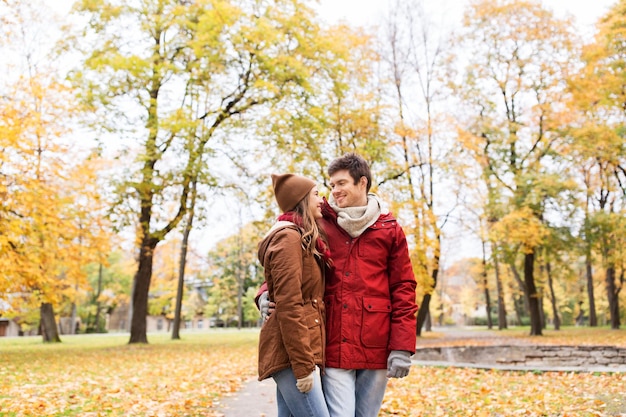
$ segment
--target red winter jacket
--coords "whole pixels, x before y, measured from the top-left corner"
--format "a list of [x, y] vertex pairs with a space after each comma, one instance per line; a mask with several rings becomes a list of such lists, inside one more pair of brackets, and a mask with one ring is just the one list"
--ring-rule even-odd
[[356, 238], [352, 238], [337, 223], [337, 215], [326, 201], [323, 207], [324, 218], [320, 222], [327, 235], [333, 263], [332, 268], [326, 272], [326, 282], [324, 299], [326, 307], [326, 367], [347, 369], [386, 369], [390, 350], [404, 350], [414, 354], [416, 345], [416, 283], [410, 260], [406, 238], [403, 230], [391, 214], [382, 214], [376, 222]]
[[[391, 350], [403, 350], [414, 354], [416, 345], [416, 283], [409, 258], [408, 247], [403, 230], [391, 214], [384, 214], [357, 238], [352, 238], [337, 223], [337, 215], [325, 200], [323, 208], [324, 217], [320, 222], [327, 235], [333, 263], [332, 269], [326, 271], [326, 282], [324, 299], [326, 310], [326, 367], [346, 369], [386, 369], [388, 356]], [[267, 288], [265, 282], [257, 293], [256, 300]]]

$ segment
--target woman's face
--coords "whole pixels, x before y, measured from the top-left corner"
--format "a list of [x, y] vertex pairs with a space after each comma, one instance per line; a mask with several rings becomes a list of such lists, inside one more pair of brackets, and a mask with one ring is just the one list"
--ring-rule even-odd
[[311, 190], [309, 194], [309, 210], [314, 219], [318, 219], [322, 218], [322, 210], [323, 198], [319, 194], [317, 186], [314, 186]]

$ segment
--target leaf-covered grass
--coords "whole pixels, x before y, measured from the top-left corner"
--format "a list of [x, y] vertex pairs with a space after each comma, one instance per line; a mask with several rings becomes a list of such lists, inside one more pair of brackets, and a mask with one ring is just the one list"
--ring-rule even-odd
[[626, 330], [612, 330], [607, 327], [598, 327], [594, 328], [584, 327], [564, 327], [560, 330], [544, 329], [541, 336], [529, 336], [529, 328], [513, 328], [501, 330], [488, 330], [482, 327], [478, 327], [467, 330], [455, 331], [425, 332], [418, 340], [418, 346], [445, 346], [472, 345], [476, 346], [489, 345], [526, 343], [530, 344], [557, 345], [617, 346], [626, 348]]
[[626, 415], [626, 375], [617, 373], [609, 374], [595, 374], [566, 372], [513, 372], [490, 370], [414, 366], [407, 378], [399, 380], [390, 380], [388, 386], [381, 414], [383, 416], [515, 416], [609, 416]]
[[127, 345], [128, 335], [97, 335], [63, 336], [63, 344], [43, 344], [40, 337], [0, 339], [0, 416], [214, 416], [216, 401], [226, 393], [236, 391], [244, 381], [256, 375], [256, 357], [257, 331], [223, 331], [181, 335], [182, 340], [172, 342], [169, 335], [149, 335], [149, 345]]
[[[390, 380], [382, 410], [381, 415], [414, 416], [482, 416], [486, 417], [515, 416], [626, 416], [626, 373], [526, 372], [419, 366], [414, 366], [407, 378], [400, 380]], [[558, 331], [544, 330], [542, 336], [529, 336], [528, 327], [498, 331], [489, 331], [479, 328], [458, 333], [434, 332], [425, 333], [418, 341], [418, 346], [508, 345], [519, 344], [622, 346], [626, 348], [626, 331], [603, 328], [567, 327]]]
[[[149, 335], [149, 345], [127, 345], [128, 335], [97, 335], [63, 336], [63, 344], [43, 344], [40, 338], [0, 338], [0, 416], [215, 416], [220, 398], [239, 389], [243, 382], [256, 376], [258, 330], [225, 330], [202, 333], [182, 334], [182, 341], [171, 341], [168, 335]], [[406, 379], [390, 380], [380, 416], [609, 416], [626, 415], [626, 375], [616, 373], [527, 372], [414, 366]], [[463, 332], [463, 339], [440, 333], [426, 333], [418, 343], [432, 345], [506, 343], [584, 344], [626, 346], [626, 330], [569, 328], [558, 332], [547, 330], [543, 337], [529, 337], [527, 329], [486, 332]]]

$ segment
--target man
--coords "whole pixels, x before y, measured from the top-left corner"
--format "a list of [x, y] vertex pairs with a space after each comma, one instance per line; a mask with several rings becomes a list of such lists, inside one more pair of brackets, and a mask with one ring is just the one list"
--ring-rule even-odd
[[319, 221], [328, 238], [333, 266], [327, 271], [324, 300], [326, 309], [326, 366], [322, 381], [324, 393], [331, 417], [374, 417], [379, 414], [388, 378], [402, 378], [409, 374], [411, 356], [416, 350], [416, 310], [415, 296], [416, 282], [412, 269], [405, 234], [395, 219], [382, 205], [378, 198], [369, 192], [371, 185], [371, 174], [369, 166], [361, 156], [351, 153], [336, 159], [328, 167], [332, 195], [322, 208], [324, 218]]

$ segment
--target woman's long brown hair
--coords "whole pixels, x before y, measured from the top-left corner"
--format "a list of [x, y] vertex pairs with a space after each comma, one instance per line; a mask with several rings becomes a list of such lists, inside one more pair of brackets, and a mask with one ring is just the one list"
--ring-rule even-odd
[[303, 250], [323, 258], [323, 254], [320, 253], [316, 245], [318, 238], [321, 238], [325, 245], [328, 246], [326, 236], [323, 230], [318, 225], [309, 208], [310, 194], [307, 194], [297, 205], [294, 209], [294, 211], [302, 220], [302, 226], [303, 232], [301, 240]]

